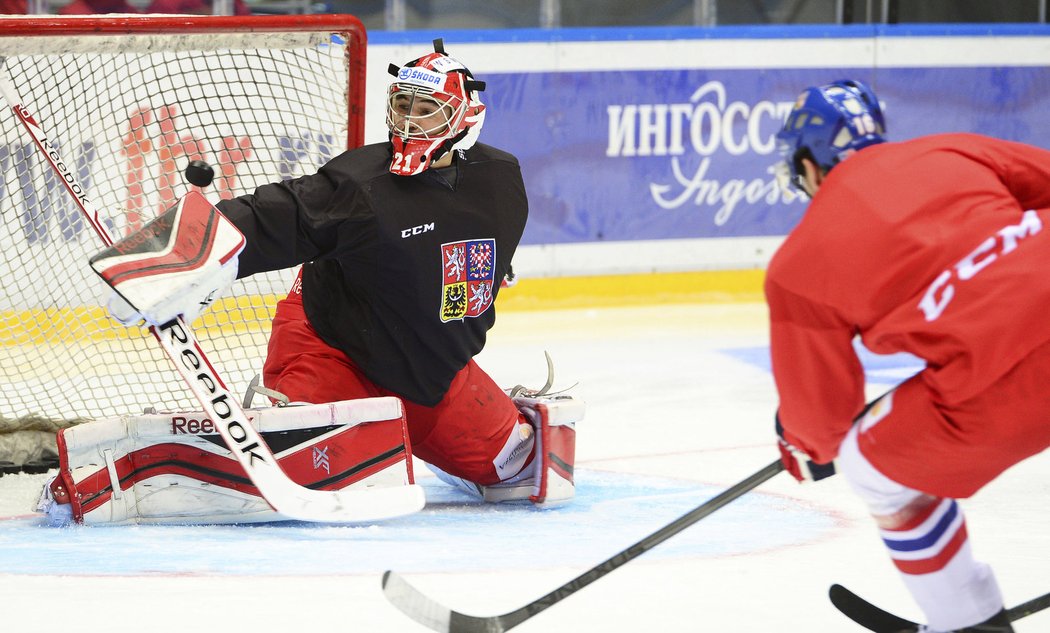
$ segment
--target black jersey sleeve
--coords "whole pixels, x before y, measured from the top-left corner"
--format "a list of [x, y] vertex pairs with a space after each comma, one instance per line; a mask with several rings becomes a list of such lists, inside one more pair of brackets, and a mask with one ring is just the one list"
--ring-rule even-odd
[[338, 225], [347, 219], [342, 201], [354, 195], [354, 184], [339, 177], [340, 170], [329, 168], [331, 163], [313, 174], [279, 183], [263, 185], [250, 194], [219, 202], [217, 206], [246, 236], [246, 246], [240, 257], [238, 277], [242, 278], [260, 272], [286, 268], [320, 258], [337, 248]]

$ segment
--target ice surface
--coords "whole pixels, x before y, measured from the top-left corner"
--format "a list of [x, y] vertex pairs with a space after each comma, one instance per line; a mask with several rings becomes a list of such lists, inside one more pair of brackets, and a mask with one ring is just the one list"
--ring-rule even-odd
[[[406, 632], [425, 631], [386, 602], [379, 587], [382, 570], [395, 569], [432, 598], [474, 616], [511, 611], [559, 586], [775, 460], [771, 421], [776, 402], [766, 354], [765, 308], [761, 305], [731, 304], [501, 314], [479, 363], [502, 385], [542, 385], [545, 379], [544, 349], [554, 357], [557, 389], [579, 382], [572, 392], [588, 402], [587, 418], [578, 425], [578, 502], [564, 508], [540, 511], [528, 506], [479, 506], [431, 477], [422, 478], [429, 504], [420, 514], [370, 526], [281, 525], [240, 527], [43, 528], [26, 518], [45, 477], [22, 475], [0, 477], [0, 607], [5, 630], [100, 632], [275, 631]], [[514, 630], [528, 632], [722, 631], [768, 633], [859, 631], [826, 601], [827, 586], [837, 581], [904, 617], [919, 618], [861, 505], [839, 477], [802, 487], [783, 474]], [[976, 555], [994, 565], [1009, 604], [1047, 592], [1046, 552], [1050, 550], [1050, 519], [1040, 503], [1050, 486], [1050, 463], [1042, 454], [1016, 467], [964, 504]], [[865, 357], [873, 396], [919, 368], [912, 358]], [[1050, 630], [1050, 615], [1040, 613], [1017, 624], [1018, 633]]]

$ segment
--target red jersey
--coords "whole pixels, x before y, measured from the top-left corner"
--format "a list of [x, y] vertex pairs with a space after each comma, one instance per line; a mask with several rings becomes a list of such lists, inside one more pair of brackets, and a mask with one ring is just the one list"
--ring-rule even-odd
[[837, 455], [839, 445], [865, 404], [864, 373], [851, 342], [857, 334], [869, 350], [881, 354], [908, 352], [927, 361], [922, 377], [941, 403], [956, 404], [980, 393], [1035, 348], [1050, 340], [1050, 208], [1050, 150], [969, 134], [950, 134], [869, 146], [830, 171], [798, 226], [791, 232], [768, 266], [765, 290], [770, 312], [772, 365], [780, 399], [779, 415], [789, 441], [808, 452], [816, 462], [828, 462]]

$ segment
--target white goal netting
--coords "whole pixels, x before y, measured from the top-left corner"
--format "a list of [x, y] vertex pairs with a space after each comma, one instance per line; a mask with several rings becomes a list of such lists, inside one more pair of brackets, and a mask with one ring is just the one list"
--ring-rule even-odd
[[[75, 172], [117, 239], [151, 219], [190, 189], [181, 172], [190, 160], [203, 159], [215, 168], [215, 181], [203, 191], [213, 201], [250, 192], [258, 185], [309, 173], [349, 145], [361, 144], [365, 31], [349, 16], [251, 16], [242, 18], [182, 16], [178, 19], [142, 17], [103, 20], [80, 18], [0, 18], [0, 57], [23, 102]], [[199, 407], [146, 329], [123, 327], [104, 310], [109, 291], [87, 266], [87, 259], [103, 247], [6, 103], [0, 113], [0, 250], [3, 254], [0, 316], [0, 438], [28, 431], [34, 442], [62, 425], [145, 410], [194, 410]], [[194, 324], [203, 346], [233, 391], [242, 391], [261, 369], [274, 304], [286, 293], [295, 271], [281, 271], [237, 282], [231, 293]], [[33, 459], [32, 449], [8, 446], [0, 439], [0, 461]]]

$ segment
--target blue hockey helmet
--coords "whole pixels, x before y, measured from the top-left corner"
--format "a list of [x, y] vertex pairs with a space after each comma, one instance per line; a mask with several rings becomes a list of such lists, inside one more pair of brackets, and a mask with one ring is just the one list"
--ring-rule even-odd
[[853, 153], [868, 146], [886, 141], [884, 116], [875, 93], [863, 82], [855, 80], [840, 80], [822, 86], [809, 88], [800, 94], [777, 137], [778, 148], [783, 158], [790, 184], [799, 191], [806, 193], [801, 185], [804, 180], [803, 158], [809, 158], [826, 172]]

